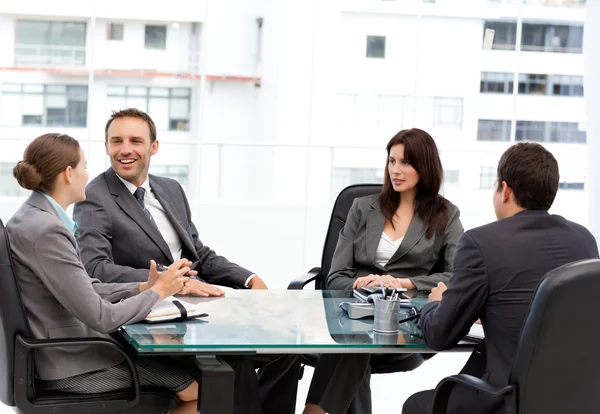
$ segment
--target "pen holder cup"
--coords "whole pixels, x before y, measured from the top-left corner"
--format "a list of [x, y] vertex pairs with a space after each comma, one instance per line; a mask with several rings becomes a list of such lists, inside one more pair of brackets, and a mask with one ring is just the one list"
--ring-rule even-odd
[[373, 343], [383, 345], [394, 345], [398, 344], [398, 340], [399, 332], [383, 332], [373, 331]]
[[374, 321], [373, 330], [379, 332], [399, 332], [399, 323], [401, 311], [401, 304], [400, 300], [385, 300], [381, 298], [376, 298], [374, 304]]

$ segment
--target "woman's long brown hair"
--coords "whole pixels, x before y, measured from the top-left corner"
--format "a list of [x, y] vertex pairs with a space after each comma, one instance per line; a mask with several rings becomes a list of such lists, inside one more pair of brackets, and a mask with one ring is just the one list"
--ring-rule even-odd
[[386, 147], [388, 156], [386, 163], [383, 187], [379, 197], [380, 208], [386, 219], [393, 225], [393, 217], [397, 210], [400, 203], [400, 194], [393, 189], [388, 169], [390, 152], [392, 147], [399, 144], [404, 145], [404, 158], [418, 172], [420, 179], [416, 187], [414, 203], [414, 211], [427, 225], [426, 237], [431, 238], [436, 231], [445, 229], [449, 219], [449, 202], [439, 194], [443, 178], [443, 170], [437, 147], [432, 137], [426, 132], [420, 129], [413, 128], [398, 132], [388, 143]]

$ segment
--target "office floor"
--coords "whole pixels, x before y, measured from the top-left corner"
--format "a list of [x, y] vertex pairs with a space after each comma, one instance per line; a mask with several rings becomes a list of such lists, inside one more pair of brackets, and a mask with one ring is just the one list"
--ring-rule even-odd
[[[422, 390], [435, 388], [438, 382], [444, 377], [458, 373], [466, 362], [470, 353], [445, 353], [437, 355], [424, 363], [420, 368], [410, 372], [373, 375], [371, 379], [373, 414], [400, 414], [403, 402], [414, 393]], [[307, 366], [304, 377], [299, 384], [296, 414], [301, 413], [303, 408], [308, 389], [313, 372], [312, 368]]]
[[[458, 373], [465, 363], [468, 357], [469, 353], [446, 353], [434, 356], [415, 371], [403, 373], [374, 375], [371, 380], [373, 404], [373, 414], [400, 414], [402, 404], [409, 396], [418, 391], [435, 387], [441, 378]], [[313, 371], [311, 367], [306, 367], [304, 378], [300, 382], [298, 392], [297, 408], [296, 412], [301, 414]], [[13, 413], [12, 408], [0, 405], [0, 414], [6, 414]]]

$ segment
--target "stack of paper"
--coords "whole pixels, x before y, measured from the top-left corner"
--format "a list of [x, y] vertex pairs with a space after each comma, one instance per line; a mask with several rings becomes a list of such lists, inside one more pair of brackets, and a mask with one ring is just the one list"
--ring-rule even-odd
[[188, 303], [178, 298], [171, 296], [155, 304], [146, 318], [146, 320], [153, 321], [159, 321], [166, 320], [164, 321], [175, 319], [181, 316], [181, 312], [173, 302], [174, 301], [178, 301], [186, 310], [189, 316], [194, 316], [197, 312], [196, 305]]

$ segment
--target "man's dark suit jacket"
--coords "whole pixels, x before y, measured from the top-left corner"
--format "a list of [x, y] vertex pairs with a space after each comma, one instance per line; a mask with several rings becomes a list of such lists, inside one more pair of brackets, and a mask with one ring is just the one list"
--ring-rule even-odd
[[[89, 275], [104, 282], [136, 282], [147, 281], [150, 258], [160, 264], [169, 265], [174, 261], [167, 244], [156, 227], [145, 214], [135, 198], [117, 176], [111, 167], [90, 182], [86, 188], [86, 200], [75, 205], [73, 217], [78, 226], [76, 235], [83, 262]], [[197, 262], [198, 276], [207, 282], [232, 287], [243, 288], [247, 279], [253, 273], [221, 257], [200, 241], [196, 228], [192, 222], [189, 204], [184, 192], [179, 183], [172, 179], [150, 175], [149, 180], [151, 189], [161, 204], [182, 241], [182, 256], [193, 262]]]
[[[586, 228], [543, 210], [526, 210], [508, 218], [467, 231], [458, 242], [454, 259], [454, 266], [447, 289], [441, 301], [429, 303], [422, 309], [420, 321], [422, 332], [428, 345], [435, 350], [450, 348], [465, 336], [474, 322], [480, 317], [485, 331], [486, 367], [481, 367], [484, 379], [497, 386], [507, 385], [520, 332], [536, 287], [546, 273], [560, 266], [574, 261], [598, 257], [597, 241]], [[480, 399], [477, 413], [491, 411], [498, 402]]]

